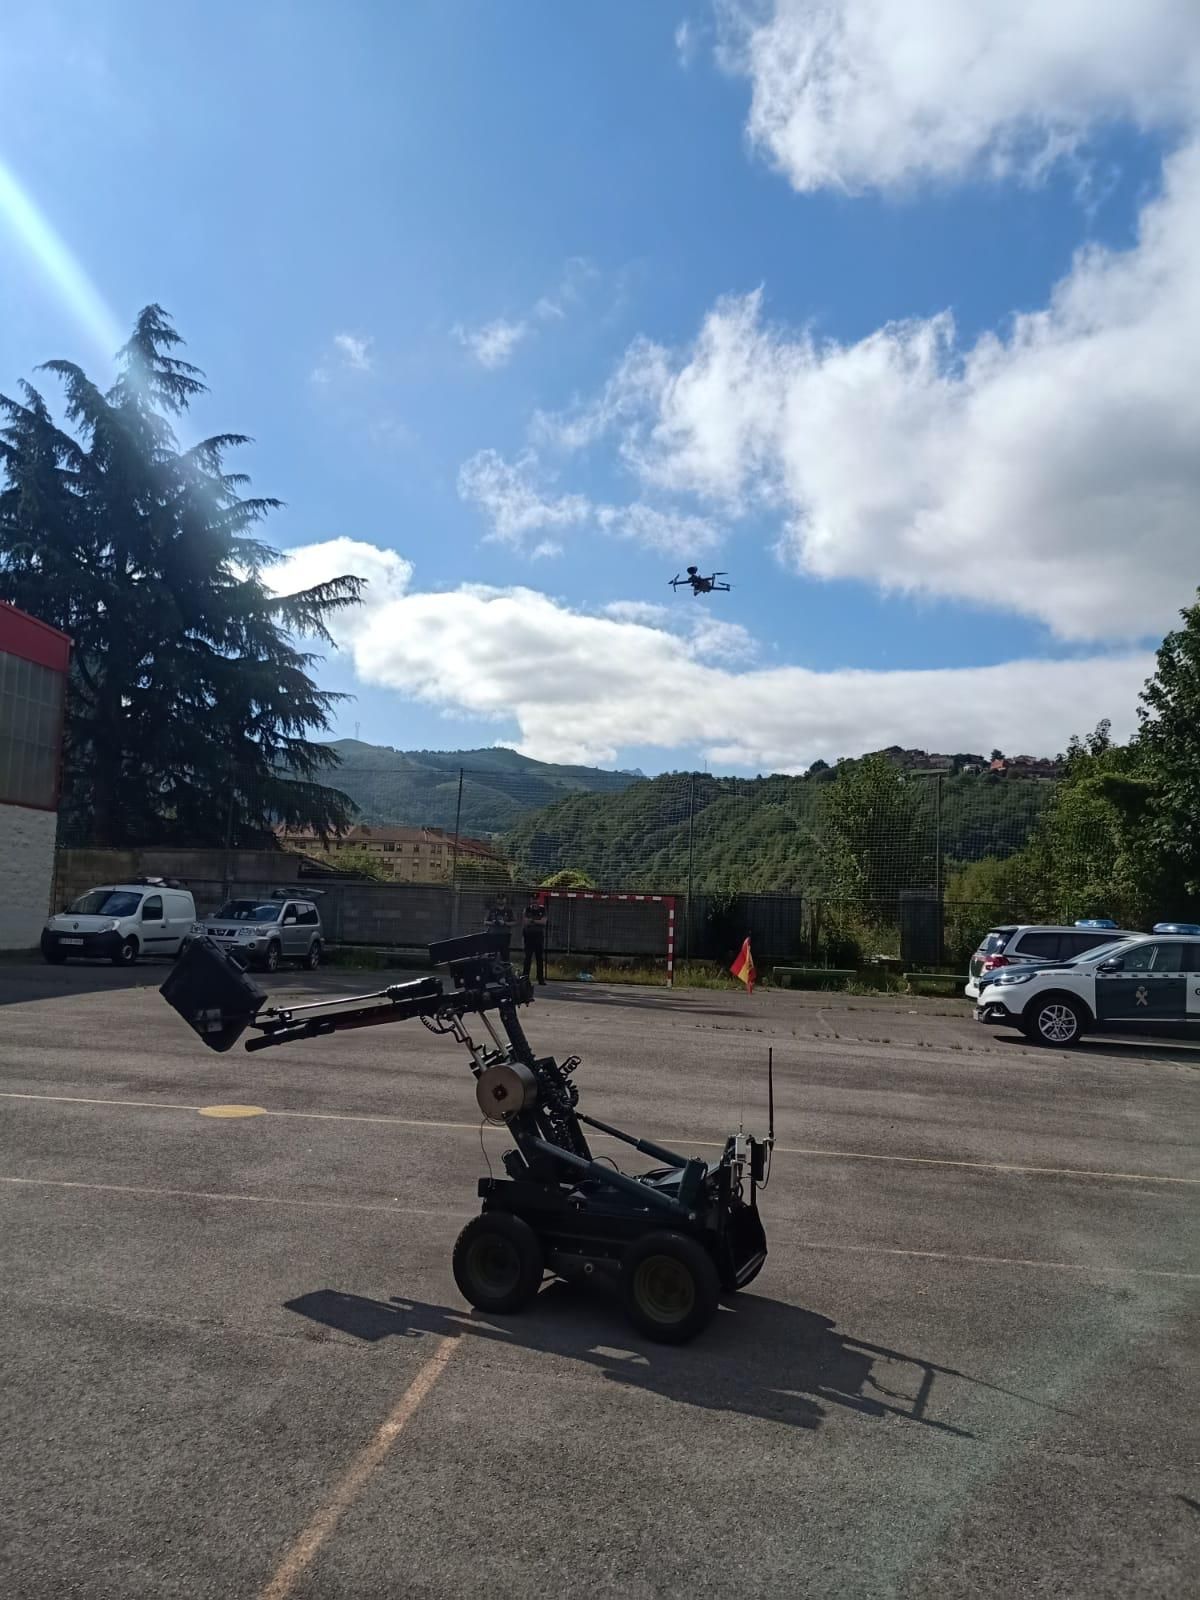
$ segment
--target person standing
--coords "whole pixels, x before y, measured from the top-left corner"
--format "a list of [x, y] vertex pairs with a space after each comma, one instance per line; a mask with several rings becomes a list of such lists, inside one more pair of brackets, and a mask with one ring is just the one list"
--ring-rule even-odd
[[506, 893], [501, 892], [497, 894], [492, 904], [488, 909], [485, 916], [485, 930], [496, 933], [498, 948], [503, 960], [509, 961], [514, 916]]
[[537, 984], [545, 985], [544, 959], [546, 924], [546, 905], [540, 901], [530, 901], [525, 908], [522, 924], [524, 955], [523, 974], [528, 979], [532, 967], [536, 961]]

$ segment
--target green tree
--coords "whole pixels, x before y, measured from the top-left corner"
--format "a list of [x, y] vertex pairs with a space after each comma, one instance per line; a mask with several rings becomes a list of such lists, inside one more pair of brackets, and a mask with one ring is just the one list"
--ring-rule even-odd
[[500, 857], [488, 857], [462, 854], [454, 864], [453, 881], [456, 886], [465, 888], [486, 887], [503, 887], [512, 882], [512, 872], [509, 863]]
[[933, 887], [936, 879], [933, 793], [926, 780], [908, 778], [881, 754], [839, 765], [836, 780], [827, 787], [824, 829], [831, 862], [830, 887], [839, 896], [874, 901], [890, 899], [906, 888]]
[[388, 874], [383, 870], [383, 859], [379, 854], [359, 845], [343, 845], [327, 856], [321, 855], [317, 857], [340, 872], [355, 873], [373, 882], [391, 882]]
[[1156, 841], [1151, 822], [1161, 802], [1161, 790], [1145, 740], [1123, 746], [1114, 744], [1106, 721], [1085, 739], [1072, 738], [1066, 757], [1066, 773], [1055, 788], [1024, 849], [1003, 861], [981, 862], [955, 875], [947, 898], [991, 900], [999, 916], [1035, 920], [1061, 921], [1108, 915], [1127, 927], [1145, 926], [1160, 918], [1188, 915], [1191, 903], [1183, 889], [1177, 860]]
[[596, 889], [596, 883], [586, 872], [571, 868], [565, 868], [551, 874], [543, 880], [540, 886], [549, 889]]
[[278, 554], [252, 531], [279, 502], [243, 495], [246, 478], [225, 470], [225, 453], [246, 441], [242, 435], [220, 434], [181, 449], [170, 424], [204, 389], [199, 370], [173, 353], [182, 341], [160, 306], [143, 309], [107, 392], [70, 361], [46, 364], [64, 388], [66, 425], [59, 427], [40, 391], [24, 382], [18, 399], [0, 395], [0, 596], [65, 630], [74, 641], [66, 734], [64, 835], [106, 845], [170, 843], [217, 845], [270, 839], [274, 822], [340, 832], [353, 809], [345, 796], [322, 782], [337, 764], [336, 754], [307, 736], [326, 729], [335, 695], [318, 689], [308, 671], [318, 658], [297, 648], [291, 635], [326, 640], [329, 614], [357, 602], [361, 581], [347, 575], [295, 595], [276, 596], [262, 574]]
[[1156, 670], [1143, 689], [1142, 727], [1137, 741], [1155, 789], [1148, 807], [1149, 834], [1162, 857], [1176, 864], [1189, 895], [1200, 895], [1200, 604], [1195, 603], [1181, 611], [1183, 627], [1168, 633], [1158, 651]]

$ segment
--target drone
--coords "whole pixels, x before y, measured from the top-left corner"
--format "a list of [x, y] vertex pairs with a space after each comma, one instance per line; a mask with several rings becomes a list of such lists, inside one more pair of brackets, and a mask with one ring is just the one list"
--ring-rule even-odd
[[685, 576], [676, 575], [668, 584], [675, 590], [682, 586], [690, 586], [695, 597], [716, 592], [729, 592], [731, 587], [727, 582], [721, 582], [717, 580], [728, 576], [723, 572], [715, 572], [708, 576], [700, 575], [696, 566], [687, 566]]

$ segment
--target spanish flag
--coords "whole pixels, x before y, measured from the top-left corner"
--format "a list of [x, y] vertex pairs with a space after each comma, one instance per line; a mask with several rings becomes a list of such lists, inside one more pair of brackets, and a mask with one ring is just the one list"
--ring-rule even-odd
[[751, 944], [749, 936], [747, 936], [738, 955], [729, 969], [732, 976], [743, 982], [746, 986], [748, 993], [752, 993], [756, 979], [756, 970], [751, 949]]

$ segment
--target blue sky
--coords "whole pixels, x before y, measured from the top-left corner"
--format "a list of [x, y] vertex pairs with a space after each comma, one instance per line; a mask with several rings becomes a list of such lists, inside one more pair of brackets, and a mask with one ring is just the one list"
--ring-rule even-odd
[[[1188, 371], [1157, 381], [1162, 352], [1186, 345], [1195, 294], [1171, 273], [1198, 212], [1191, 124], [1200, 28], [1167, 0], [1113, 3], [1113, 18], [1069, 42], [1035, 20], [1075, 0], [1036, 7], [1019, 49], [990, 33], [985, 4], [961, 41], [940, 44], [951, 3], [796, 5], [474, 3], [85, 5], [14, 5], [0, 55], [6, 130], [0, 152], [0, 388], [51, 356], [71, 356], [101, 375], [112, 337], [150, 299], [168, 307], [212, 387], [194, 425], [255, 435], [243, 462], [259, 491], [287, 501], [268, 529], [303, 578], [395, 551], [387, 577], [322, 678], [357, 695], [337, 730], [402, 747], [514, 743], [536, 755], [630, 765], [770, 770], [888, 742], [1051, 749], [1104, 713], [1128, 726], [1147, 651], [1194, 589], [1195, 468], [1186, 461]], [[664, 586], [692, 553], [731, 572], [734, 592], [701, 604]], [[924, 54], [905, 77], [888, 26]], [[29, 217], [56, 233], [78, 276], [38, 237]], [[884, 17], [865, 45], [853, 28]]]

